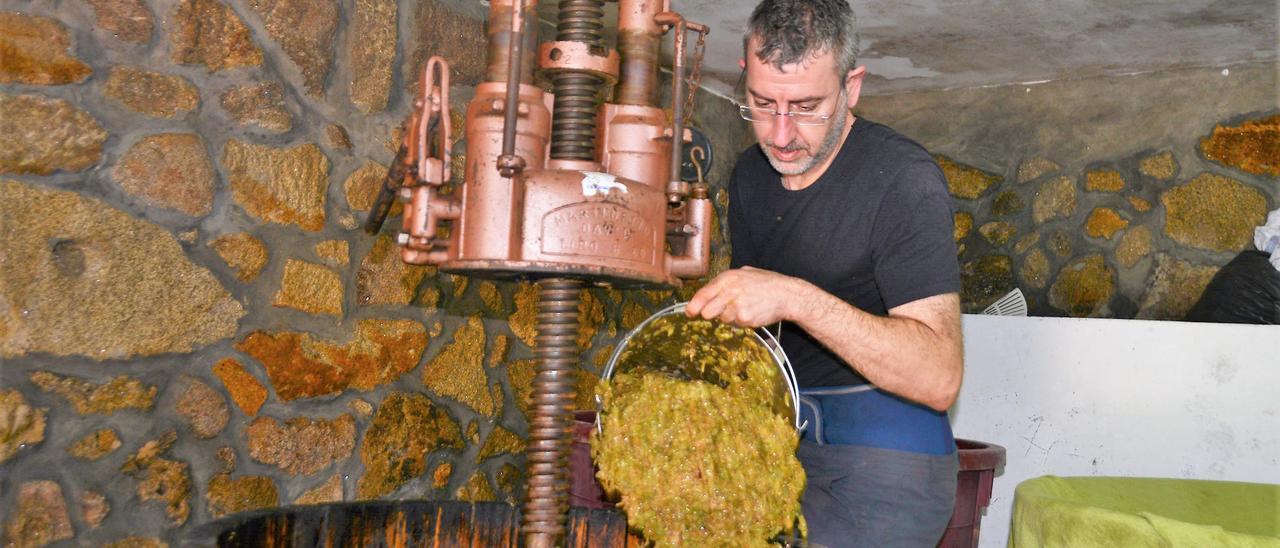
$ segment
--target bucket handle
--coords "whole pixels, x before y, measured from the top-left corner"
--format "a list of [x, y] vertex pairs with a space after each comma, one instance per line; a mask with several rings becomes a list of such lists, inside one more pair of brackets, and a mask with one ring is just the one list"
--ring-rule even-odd
[[[777, 336], [764, 327], [757, 327], [753, 331], [757, 338], [770, 352], [783, 373], [793, 408], [794, 424], [797, 431], [803, 431], [807, 426], [807, 421], [801, 422], [799, 393], [797, 381], [789, 360]], [[643, 328], [656, 319], [670, 315], [684, 314], [688, 302], [678, 302], [655, 312], [624, 335], [614, 349], [602, 374], [601, 379], [606, 381], [611, 378], [623, 351], [634, 336], [643, 330]], [[602, 402], [597, 394], [595, 398], [598, 411], [602, 410]], [[595, 425], [598, 432], [601, 428], [598, 412]]]

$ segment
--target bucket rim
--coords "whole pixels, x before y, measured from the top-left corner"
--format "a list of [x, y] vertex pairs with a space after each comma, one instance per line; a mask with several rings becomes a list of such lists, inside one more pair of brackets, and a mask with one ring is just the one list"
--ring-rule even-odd
[[[775, 364], [780, 370], [787, 388], [786, 392], [791, 401], [793, 425], [797, 432], [802, 430], [800, 403], [798, 384], [790, 361], [776, 336], [764, 327], [750, 328], [757, 341], [767, 349]], [[601, 376], [602, 382], [611, 379], [622, 353], [633, 338], [652, 322], [663, 317], [675, 315], [683, 315], [686, 309], [687, 303], [682, 301], [668, 306], [652, 314], [625, 334], [619, 341], [612, 352]], [[599, 395], [594, 395], [597, 413], [595, 423], [596, 431], [601, 432], [600, 413], [603, 404]], [[707, 320], [717, 322], [720, 320]]]

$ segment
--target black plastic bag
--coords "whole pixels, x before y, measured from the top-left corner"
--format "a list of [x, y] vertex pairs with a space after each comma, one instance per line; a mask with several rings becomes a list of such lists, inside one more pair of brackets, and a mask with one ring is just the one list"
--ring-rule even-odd
[[1184, 321], [1230, 323], [1269, 324], [1280, 324], [1280, 271], [1269, 262], [1269, 254], [1261, 251], [1247, 250], [1239, 254], [1216, 273], [1197, 302], [1185, 317]]

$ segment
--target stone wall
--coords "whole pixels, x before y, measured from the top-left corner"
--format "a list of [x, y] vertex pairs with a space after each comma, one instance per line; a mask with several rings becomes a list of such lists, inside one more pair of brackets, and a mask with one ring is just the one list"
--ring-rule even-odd
[[[520, 501], [538, 293], [532, 285], [464, 278], [402, 263], [392, 243], [397, 217], [375, 238], [359, 229], [396, 148], [420, 66], [430, 53], [451, 60], [454, 128], [484, 73], [484, 9], [475, 3], [426, 0], [219, 0], [0, 2], [0, 421], [0, 542], [29, 547], [66, 539], [86, 545], [186, 545], [200, 524], [237, 512], [280, 505], [390, 498]], [[584, 293], [579, 341], [584, 349], [579, 398], [583, 406], [616, 339], [660, 306], [691, 294], [690, 286], [677, 291], [592, 289]], [[694, 122], [735, 117], [733, 106], [702, 93]], [[746, 147], [741, 126], [731, 124], [708, 131], [721, 152]], [[709, 173], [719, 210], [727, 203], [721, 184], [729, 167], [722, 159]], [[721, 226], [713, 249], [717, 271], [728, 265]], [[457, 143], [454, 170], [459, 179], [464, 143]]]
[[966, 312], [978, 312], [1015, 287], [1026, 295], [1030, 315], [1180, 320], [1195, 303], [1214, 274], [1240, 251], [1253, 248], [1253, 228], [1264, 223], [1267, 212], [1280, 207], [1280, 107], [1275, 63], [1256, 63], [1206, 69], [1185, 69], [1112, 78], [869, 97], [857, 107], [860, 115], [888, 124], [920, 142], [934, 154], [947, 174], [956, 209], [956, 234], [963, 274], [963, 301]]
[[[453, 64], [455, 126], [484, 70], [483, 9], [471, 3], [428, 0], [100, 0], [45, 2], [0, 1], [0, 434], [0, 540], [24, 547], [70, 538], [79, 544], [183, 545], [197, 525], [240, 511], [280, 505], [388, 498], [520, 500], [536, 304], [533, 286], [459, 277], [401, 263], [391, 242], [395, 219], [375, 238], [358, 229], [397, 144], [417, 71], [428, 54], [444, 54]], [[1033, 313], [1176, 319], [1216, 267], [1228, 261], [1260, 214], [1278, 205], [1275, 105], [1247, 87], [1211, 97], [1176, 95], [1155, 108], [1127, 113], [1124, 93], [1103, 94], [1111, 118], [1095, 113], [1047, 116], [1054, 109], [987, 90], [864, 100], [867, 116], [894, 124], [939, 154], [957, 198], [967, 308], [973, 311], [1016, 284], [1031, 295]], [[674, 291], [590, 289], [581, 304], [582, 404], [618, 337], [658, 307], [689, 295], [693, 286]], [[703, 92], [693, 123], [709, 133], [719, 155], [709, 177], [721, 215], [727, 202], [722, 186], [734, 155], [752, 141], [730, 104]], [[723, 227], [717, 228], [712, 269], [728, 265]], [[1114, 135], [1104, 143], [1073, 138], [1091, 131]], [[1059, 92], [1047, 105], [1084, 104]], [[997, 130], [988, 117], [1007, 108]]]

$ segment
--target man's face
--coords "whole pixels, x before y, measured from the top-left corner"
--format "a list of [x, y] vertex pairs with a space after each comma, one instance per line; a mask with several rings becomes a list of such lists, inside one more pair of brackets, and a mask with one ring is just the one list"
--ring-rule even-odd
[[784, 67], [780, 70], [748, 53], [745, 63], [746, 77], [745, 105], [757, 109], [770, 109], [781, 114], [792, 112], [831, 116], [819, 125], [804, 125], [796, 123], [796, 118], [791, 116], [764, 116], [759, 121], [751, 122], [758, 142], [774, 169], [784, 175], [801, 175], [817, 167], [824, 167], [827, 159], [840, 143], [850, 103], [844, 89], [844, 79], [837, 75], [835, 53], [827, 52]]

